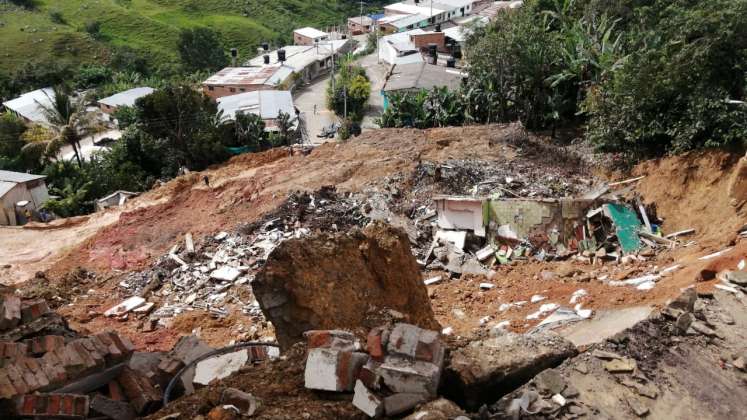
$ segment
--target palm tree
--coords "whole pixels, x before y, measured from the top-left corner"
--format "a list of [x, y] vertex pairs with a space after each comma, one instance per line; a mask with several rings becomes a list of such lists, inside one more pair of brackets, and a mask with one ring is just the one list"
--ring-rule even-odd
[[80, 141], [86, 137], [95, 134], [99, 128], [95, 121], [95, 114], [86, 112], [85, 107], [85, 102], [82, 98], [76, 99], [72, 98], [68, 89], [63, 86], [55, 86], [52, 95], [45, 94], [49, 100], [49, 104], [44, 104], [37, 102], [41, 108], [54, 133], [54, 137], [47, 141], [33, 147], [45, 147], [47, 152], [58, 150], [63, 145], [70, 145], [74, 152], [78, 165], [82, 165]]

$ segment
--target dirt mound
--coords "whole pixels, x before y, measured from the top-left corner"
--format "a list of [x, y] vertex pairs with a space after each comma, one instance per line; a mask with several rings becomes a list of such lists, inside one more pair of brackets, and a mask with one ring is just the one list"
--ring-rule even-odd
[[278, 342], [285, 348], [302, 339], [302, 332], [313, 329], [369, 329], [378, 325], [377, 314], [388, 309], [401, 312], [407, 321], [427, 329], [440, 329], [434, 317], [418, 266], [410, 250], [409, 241], [405, 232], [382, 223], [375, 223], [362, 230], [356, 229], [347, 234], [321, 234], [308, 238], [287, 240], [274, 250], [252, 287], [262, 309], [275, 326]]
[[646, 203], [655, 203], [657, 210], [657, 214], [664, 217], [664, 232], [671, 232], [691, 228], [696, 228], [695, 238], [702, 247], [720, 245], [732, 238], [737, 230], [744, 222], [747, 212], [744, 205], [747, 180], [747, 162], [740, 162], [740, 156], [722, 151], [707, 151], [690, 153], [642, 163], [635, 168], [633, 175], [638, 176], [645, 175], [637, 187]]

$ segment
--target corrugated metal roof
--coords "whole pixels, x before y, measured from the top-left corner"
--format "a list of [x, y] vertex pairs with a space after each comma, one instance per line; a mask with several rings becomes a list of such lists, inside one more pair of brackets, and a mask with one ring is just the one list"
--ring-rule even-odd
[[411, 25], [415, 25], [428, 20], [427, 16], [420, 14], [416, 14], [414, 15], [405, 15], [401, 18], [388, 23], [388, 24], [393, 26], [399, 29], [405, 28]]
[[[267, 84], [268, 82], [281, 67], [277, 65], [260, 66], [255, 67], [228, 67], [223, 69], [206, 80], [203, 84], [208, 85], [258, 85]], [[261, 55], [258, 59], [262, 60]]]
[[[337, 53], [346, 46], [351, 41], [347, 39], [345, 40], [333, 40], [321, 43], [317, 46], [298, 46], [294, 45], [282, 47], [286, 53], [286, 61], [281, 64], [292, 68], [294, 71], [299, 72], [315, 62], [324, 60], [331, 56], [333, 51]], [[277, 50], [265, 53], [270, 56], [270, 65], [264, 65], [263, 54], [250, 60], [245, 64], [251, 67], [264, 68], [274, 65], [279, 65]]]
[[17, 183], [0, 181], [0, 198], [4, 196], [17, 185]]
[[17, 98], [3, 103], [4, 106], [17, 114], [30, 121], [44, 124], [48, 123], [43, 106], [51, 106], [54, 95], [54, 91], [50, 88], [40, 89], [24, 94]]
[[395, 3], [384, 7], [385, 10], [390, 10], [398, 13], [411, 14], [421, 14], [427, 17], [435, 16], [444, 13], [445, 11], [434, 7], [430, 7], [430, 4], [423, 6], [411, 4], [401, 3]]
[[134, 106], [135, 101], [140, 98], [148, 95], [154, 92], [154, 89], [149, 87], [138, 87], [124, 91], [98, 101], [100, 103], [114, 107], [125, 106]]
[[4, 170], [0, 170], [0, 181], [10, 182], [17, 183], [23, 183], [39, 179], [47, 178], [43, 175], [29, 174], [25, 173], [9, 171]]
[[291, 93], [288, 91], [266, 90], [262, 91], [249, 92], [223, 97], [217, 100], [219, 111], [223, 111], [223, 120], [229, 120], [234, 119], [237, 112], [241, 111], [258, 115], [263, 119], [275, 119], [281, 111], [290, 114], [291, 116], [295, 115], [295, 110]]
[[330, 35], [327, 33], [311, 27], [305, 27], [298, 29], [294, 30], [294, 33], [298, 34], [304, 37], [315, 39], [316, 38], [320, 38]]
[[446, 87], [451, 90], [458, 88], [463, 78], [462, 74], [455, 70], [435, 65], [423, 63], [417, 63], [413, 64], [403, 64], [397, 65], [393, 68], [392, 73], [385, 83], [383, 90], [387, 92], [402, 90], [417, 89], [431, 89], [434, 87]]

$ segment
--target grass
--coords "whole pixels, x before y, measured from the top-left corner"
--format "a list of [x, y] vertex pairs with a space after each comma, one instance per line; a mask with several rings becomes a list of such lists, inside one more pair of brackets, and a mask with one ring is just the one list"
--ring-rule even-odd
[[[237, 47], [243, 58], [251, 56], [262, 41], [277, 43], [290, 41], [292, 29], [306, 25], [321, 27], [344, 24], [347, 16], [356, 12], [358, 3], [353, 0], [37, 0], [38, 7], [31, 12], [12, 6], [0, 5], [0, 71], [12, 73], [31, 61], [39, 61], [47, 57], [53, 57], [60, 62], [81, 63], [104, 61], [111, 46], [125, 45], [148, 52], [156, 65], [177, 63], [176, 43], [181, 29], [201, 26], [208, 27], [220, 33], [226, 48]], [[101, 23], [102, 40], [95, 40], [83, 30], [86, 23], [94, 20]], [[64, 24], [54, 24], [49, 17], [52, 11], [60, 12], [65, 20]]]

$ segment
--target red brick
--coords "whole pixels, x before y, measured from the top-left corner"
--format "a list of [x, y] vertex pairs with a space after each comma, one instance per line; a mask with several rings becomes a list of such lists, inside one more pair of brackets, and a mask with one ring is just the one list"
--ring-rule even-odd
[[21, 396], [22, 402], [19, 408], [19, 415], [25, 415], [32, 416], [36, 413], [35, 409], [36, 405], [36, 396], [32, 394], [28, 395]]
[[158, 406], [161, 402], [162, 396], [153, 386], [148, 379], [128, 367], [125, 367], [118, 378], [117, 381], [122, 387], [125, 394], [138, 414], [142, 414], [147, 412]]
[[87, 396], [82, 396], [82, 395], [75, 398], [74, 414], [85, 418], [88, 414], [89, 401]]
[[8, 377], [6, 373], [0, 370], [0, 399], [7, 399], [17, 395], [17, 391], [13, 386], [11, 381]]
[[127, 355], [131, 354], [134, 350], [134, 346], [130, 340], [113, 332], [107, 332], [108, 335], [114, 345], [120, 350], [122, 354]]
[[37, 383], [39, 384], [38, 389], [43, 389], [50, 385], [50, 381], [49, 379], [43, 370], [41, 365], [36, 359], [32, 358], [26, 358], [22, 360], [24, 363], [33, 374], [35, 377]]
[[16, 394], [25, 394], [31, 391], [26, 383], [20, 370], [13, 364], [9, 364], [5, 366], [5, 370], [8, 377], [16, 390]]
[[50, 394], [48, 398], [47, 409], [47, 414], [52, 415], [56, 415], [60, 413], [62, 396], [59, 394]]
[[38, 300], [24, 305], [21, 308], [21, 322], [24, 324], [28, 323], [39, 318], [50, 311], [46, 301], [42, 300]]
[[61, 410], [60, 414], [71, 416], [74, 414], [74, 404], [75, 396], [71, 395], [63, 395], [62, 398]]
[[117, 381], [110, 381], [108, 385], [109, 394], [109, 398], [113, 400], [120, 401], [125, 401], [125, 399], [122, 388]]
[[86, 371], [97, 367], [97, 363], [93, 357], [89, 352], [82, 344], [79, 340], [69, 343], [68, 345], [71, 349], [75, 351], [77, 355], [81, 358], [86, 368]]
[[382, 334], [383, 334], [383, 330], [379, 328], [375, 328], [368, 333], [367, 340], [367, 351], [371, 357], [377, 360], [383, 360], [384, 354]]
[[332, 337], [329, 331], [325, 330], [313, 330], [303, 333], [306, 337], [307, 341], [307, 346], [309, 349], [316, 348], [326, 348], [330, 346]]

